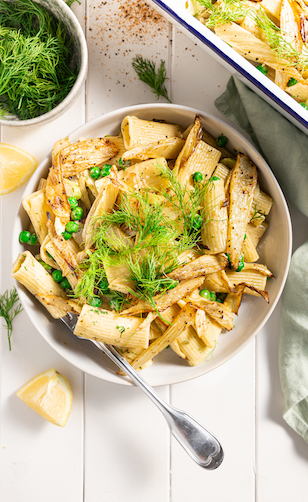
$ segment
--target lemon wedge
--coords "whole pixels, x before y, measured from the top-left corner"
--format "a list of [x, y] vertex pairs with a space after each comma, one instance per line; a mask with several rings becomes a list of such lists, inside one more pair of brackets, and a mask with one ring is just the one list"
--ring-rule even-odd
[[65, 425], [70, 413], [72, 404], [72, 393], [70, 385], [66, 377], [60, 374], [54, 369], [50, 369], [45, 372], [40, 374], [34, 378], [17, 391], [16, 395], [22, 400], [31, 408], [44, 418], [54, 424], [62, 427]]
[[0, 195], [2, 195], [11, 192], [28, 180], [38, 166], [38, 162], [28, 153], [12, 145], [0, 143]]

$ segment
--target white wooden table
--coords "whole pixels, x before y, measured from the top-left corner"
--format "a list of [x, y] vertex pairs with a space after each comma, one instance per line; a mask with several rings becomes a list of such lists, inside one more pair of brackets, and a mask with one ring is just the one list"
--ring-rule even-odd
[[[216, 434], [225, 449], [225, 459], [220, 468], [212, 472], [204, 470], [195, 464], [170, 436], [166, 423], [160, 413], [138, 389], [107, 383], [85, 374], [57, 355], [41, 337], [23, 312], [15, 319], [11, 353], [8, 349], [5, 329], [1, 335], [1, 469], [0, 501], [5, 502], [179, 502], [210, 500], [214, 502], [286, 502], [307, 500], [308, 445], [285, 424], [282, 417], [284, 403], [279, 381], [278, 352], [280, 309], [279, 304], [270, 320], [254, 341], [229, 362], [204, 377], [185, 383], [158, 388], [161, 395], [172, 404], [189, 412]], [[73, 9], [84, 27], [89, 47], [89, 73], [85, 90], [71, 109], [51, 124], [34, 128], [2, 127], [0, 141], [20, 146], [41, 161], [57, 139], [65, 136], [80, 125], [104, 113], [127, 105], [152, 102], [156, 99], [147, 86], [138, 81], [131, 66], [132, 57], [139, 53], [156, 61], [165, 60], [169, 78], [168, 89], [173, 102], [194, 107], [222, 118], [215, 108], [214, 100], [224, 89], [230, 74], [171, 25], [144, 8], [144, 4], [135, 0], [82, 1], [80, 5], [74, 5]], [[44, 421], [15, 396], [15, 391], [35, 375], [53, 367], [68, 377], [74, 396], [72, 411], [66, 426], [62, 429]], [[14, 284], [9, 274], [12, 264], [11, 247], [11, 231], [24, 186], [12, 193], [0, 198], [1, 216], [0, 230], [1, 240], [1, 293]], [[296, 210], [292, 210], [296, 248], [308, 238], [307, 221]], [[128, 17], [124, 11], [128, 4]]]

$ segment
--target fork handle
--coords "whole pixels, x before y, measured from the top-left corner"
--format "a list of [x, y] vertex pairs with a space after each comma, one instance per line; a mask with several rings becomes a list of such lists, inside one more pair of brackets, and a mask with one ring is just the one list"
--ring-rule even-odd
[[223, 450], [218, 440], [204, 427], [192, 417], [188, 414], [175, 408], [167, 403], [147, 382], [117, 351], [114, 347], [100, 342], [94, 341], [95, 345], [101, 350], [122, 370], [132, 379], [134, 383], [142, 389], [163, 414], [168, 424], [172, 434], [194, 461], [202, 467], [211, 470], [216, 469], [221, 463], [224, 457]]

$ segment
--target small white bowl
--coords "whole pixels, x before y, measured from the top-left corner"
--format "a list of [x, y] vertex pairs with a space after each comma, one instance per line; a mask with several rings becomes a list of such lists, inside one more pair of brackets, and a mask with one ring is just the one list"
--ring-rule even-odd
[[65, 2], [64, 0], [34, 0], [50, 11], [56, 18], [63, 22], [69, 35], [72, 37], [73, 45], [71, 52], [71, 57], [76, 63], [79, 69], [77, 78], [72, 88], [69, 93], [58, 105], [48, 112], [32, 119], [22, 120], [12, 115], [0, 116], [0, 125], [11, 126], [23, 126], [37, 125], [49, 122], [62, 114], [75, 102], [81, 91], [86, 79], [88, 64], [88, 57], [87, 44], [80, 23], [72, 11]]
[[[74, 142], [81, 138], [88, 138], [108, 135], [115, 135], [119, 133], [122, 119], [127, 115], [134, 115], [144, 119], [161, 119], [180, 125], [185, 128], [193, 121], [196, 114], [201, 116], [204, 126], [215, 138], [223, 133], [229, 138], [228, 146], [246, 154], [257, 166], [261, 188], [274, 199], [273, 207], [268, 218], [269, 226], [258, 249], [261, 263], [265, 263], [275, 276], [268, 284], [270, 304], [266, 303], [263, 299], [246, 295], [241, 306], [234, 330], [220, 335], [212, 359], [192, 368], [169, 348], [155, 358], [152, 366], [143, 371], [144, 376], [152, 386], [182, 382], [202, 375], [216, 368], [227, 361], [249, 343], [266, 322], [273, 311], [281, 294], [288, 272], [291, 254], [292, 235], [289, 211], [283, 194], [270, 168], [254, 147], [240, 134], [235, 129], [216, 118], [198, 110], [179, 105], [161, 104], [146, 104], [117, 110], [97, 118], [80, 127], [70, 135], [70, 140]], [[85, 372], [104, 380], [125, 385], [131, 385], [128, 380], [117, 375], [117, 369], [90, 341], [77, 339], [61, 321], [52, 319], [42, 305], [18, 283], [17, 285], [18, 292], [24, 308], [36, 328], [45, 340], [62, 356], [71, 363]], [[20, 231], [26, 228], [29, 222], [28, 217], [20, 205], [13, 233], [13, 263], [24, 248], [18, 239]], [[23, 197], [35, 191], [40, 178], [47, 175], [51, 159], [50, 153], [37, 169], [26, 187]]]

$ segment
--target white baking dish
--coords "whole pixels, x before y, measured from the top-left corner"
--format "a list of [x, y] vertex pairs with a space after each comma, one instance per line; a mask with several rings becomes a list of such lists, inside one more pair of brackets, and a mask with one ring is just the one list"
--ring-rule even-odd
[[271, 105], [300, 129], [308, 135], [308, 111], [257, 69], [248, 61], [240, 55], [226, 43], [220, 39], [209, 29], [191, 15], [185, 8], [185, 0], [150, 0], [158, 11], [172, 23], [176, 25], [184, 32], [195, 42], [247, 85]]

